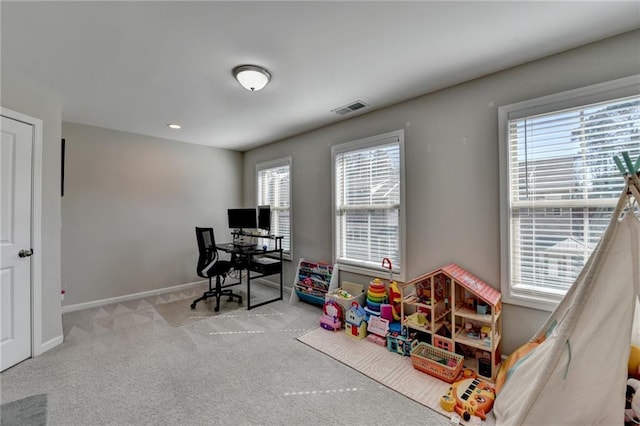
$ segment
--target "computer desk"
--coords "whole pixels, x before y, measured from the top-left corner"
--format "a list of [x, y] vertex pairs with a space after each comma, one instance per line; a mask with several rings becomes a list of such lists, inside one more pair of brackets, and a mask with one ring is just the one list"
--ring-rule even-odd
[[[248, 310], [283, 299], [283, 283], [282, 264], [283, 260], [282, 237], [278, 236], [248, 235], [257, 238], [267, 238], [275, 241], [275, 248], [270, 248], [264, 249], [258, 246], [250, 247], [243, 247], [233, 243], [225, 243], [216, 245], [217, 250], [228, 253], [236, 256], [235, 268], [239, 266], [247, 271], [247, 310]], [[279, 274], [279, 297], [260, 302], [254, 305], [251, 304], [251, 281], [259, 278]], [[243, 279], [241, 274], [237, 284], [242, 285]], [[276, 255], [279, 259], [274, 259], [272, 255]], [[252, 276], [252, 272], [256, 274]]]

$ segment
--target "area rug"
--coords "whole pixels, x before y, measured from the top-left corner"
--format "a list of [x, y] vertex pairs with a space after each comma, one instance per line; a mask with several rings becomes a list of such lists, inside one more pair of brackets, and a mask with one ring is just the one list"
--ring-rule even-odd
[[195, 309], [191, 309], [192, 299], [185, 299], [172, 302], [154, 305], [157, 312], [173, 327], [180, 327], [194, 323], [203, 319], [223, 314], [240, 309], [246, 309], [244, 305], [239, 304], [237, 300], [229, 301], [227, 296], [223, 296], [220, 301], [220, 308], [219, 312], [214, 312], [215, 304], [215, 298], [213, 298], [198, 302]]
[[[414, 369], [410, 357], [406, 357], [390, 352], [386, 348], [365, 340], [359, 340], [349, 336], [343, 332], [333, 332], [319, 328], [298, 337], [299, 341], [335, 359], [384, 385], [429, 408], [447, 417], [451, 417], [451, 413], [447, 412], [440, 407], [440, 398], [447, 393], [450, 385], [445, 382]], [[495, 424], [495, 419], [491, 413], [482, 424], [489, 426]], [[468, 424], [475, 424], [476, 418], [472, 418]]]
[[5, 426], [42, 426], [47, 425], [47, 394], [39, 394], [0, 405], [0, 425]]

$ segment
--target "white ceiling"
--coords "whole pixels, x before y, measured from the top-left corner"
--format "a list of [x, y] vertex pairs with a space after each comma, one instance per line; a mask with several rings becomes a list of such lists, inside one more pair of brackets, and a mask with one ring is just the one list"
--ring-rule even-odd
[[[1, 48], [3, 77], [8, 69], [25, 74], [63, 95], [63, 121], [72, 122], [242, 151], [412, 98], [445, 87], [640, 27], [640, 2], [556, 1], [328, 2], [291, 1], [225, 2], [212, 1], [134, 2], [1, 2]], [[274, 78], [263, 91], [252, 93], [240, 87], [230, 74], [233, 66], [251, 63], [269, 68]], [[371, 106], [366, 109], [341, 117], [330, 111], [360, 99]], [[184, 126], [176, 132], [165, 127], [172, 121]]]

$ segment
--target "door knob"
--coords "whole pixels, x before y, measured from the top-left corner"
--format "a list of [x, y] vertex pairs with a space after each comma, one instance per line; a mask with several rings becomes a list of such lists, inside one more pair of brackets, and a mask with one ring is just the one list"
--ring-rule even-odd
[[19, 251], [18, 256], [22, 258], [27, 257], [29, 257], [33, 255], [33, 249], [25, 250], [24, 249]]

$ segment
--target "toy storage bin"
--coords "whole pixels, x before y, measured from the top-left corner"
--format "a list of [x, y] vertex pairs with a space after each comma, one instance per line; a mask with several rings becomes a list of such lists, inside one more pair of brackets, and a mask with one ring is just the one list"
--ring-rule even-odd
[[451, 383], [455, 381], [459, 375], [462, 369], [464, 357], [455, 353], [444, 350], [423, 342], [419, 342], [411, 351], [411, 358], [414, 368], [433, 376], [446, 382]]
[[[363, 285], [345, 281], [342, 283], [342, 287], [332, 290], [326, 295], [326, 300], [333, 300], [339, 304], [345, 311], [351, 307], [353, 301], [357, 301], [360, 306], [365, 306], [365, 299], [366, 293]], [[345, 298], [339, 295], [341, 291], [345, 291], [353, 297]]]

